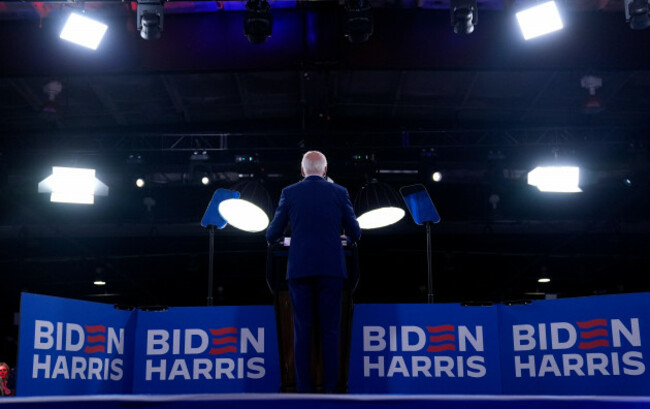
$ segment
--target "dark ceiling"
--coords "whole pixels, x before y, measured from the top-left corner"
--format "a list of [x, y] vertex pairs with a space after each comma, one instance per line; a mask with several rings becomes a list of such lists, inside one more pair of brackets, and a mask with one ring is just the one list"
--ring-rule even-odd
[[[243, 175], [261, 176], [275, 203], [282, 187], [299, 179], [299, 159], [306, 149], [321, 149], [330, 159], [330, 176], [354, 195], [369, 178], [376, 177], [396, 187], [424, 182], [443, 219], [433, 230], [434, 291], [438, 302], [504, 302], [555, 295], [561, 297], [650, 290], [650, 239], [648, 154], [650, 106], [650, 30], [631, 30], [625, 20], [622, 0], [558, 1], [565, 16], [565, 30], [525, 43], [515, 28], [513, 14], [524, 1], [479, 1], [478, 25], [471, 36], [454, 35], [450, 22], [448, 1], [373, 1], [374, 32], [367, 43], [351, 44], [343, 37], [343, 2], [327, 1], [272, 2], [274, 33], [265, 44], [250, 44], [242, 33], [242, 2], [167, 2], [163, 37], [157, 41], [143, 41], [135, 29], [135, 3], [85, 2], [85, 9], [109, 22], [109, 34], [96, 52], [62, 42], [56, 35], [64, 15], [78, 4], [54, 2], [0, 2], [0, 271], [4, 285], [2, 354], [12, 357], [16, 330], [12, 323], [21, 290], [126, 305], [205, 305], [207, 290], [208, 233], [198, 224], [215, 188], [232, 186]], [[365, 233], [360, 245], [361, 281], [356, 297], [359, 302], [426, 302], [426, 235], [408, 216], [394, 227]], [[245, 234], [229, 227], [216, 233], [215, 301], [219, 304], [271, 304], [265, 281], [266, 245], [263, 234]], [[90, 208], [52, 204], [35, 188], [55, 164], [93, 167], [111, 192]], [[579, 163], [587, 177], [584, 193], [571, 195], [543, 194], [525, 184], [525, 173], [542, 162]], [[592, 97], [581, 81], [590, 75], [603, 81]], [[206, 172], [218, 181], [205, 188], [195, 180]], [[435, 185], [426, 173], [441, 168], [444, 179]], [[109, 284], [100, 290], [91, 283], [100, 272]], [[142, 190], [132, 184], [136, 175], [144, 175], [148, 183]], [[236, 155], [252, 155], [254, 164], [236, 164]], [[208, 153], [208, 161], [189, 160], [193, 151]], [[551, 284], [537, 284], [539, 275], [551, 276]]]

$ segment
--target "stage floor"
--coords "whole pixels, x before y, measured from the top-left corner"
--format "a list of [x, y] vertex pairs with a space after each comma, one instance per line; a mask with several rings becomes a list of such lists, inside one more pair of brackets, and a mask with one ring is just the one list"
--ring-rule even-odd
[[440, 409], [533, 409], [541, 408], [566, 409], [641, 408], [650, 408], [650, 396], [639, 397], [579, 396], [539, 396], [467, 395], [322, 395], [300, 394], [199, 394], [197, 395], [102, 395], [86, 396], [16, 397], [0, 399], [0, 405], [16, 408], [63, 409], [107, 409], [130, 408], [165, 409], [303, 409], [326, 409], [343, 408], [386, 409], [390, 408], [411, 409], [431, 408]]

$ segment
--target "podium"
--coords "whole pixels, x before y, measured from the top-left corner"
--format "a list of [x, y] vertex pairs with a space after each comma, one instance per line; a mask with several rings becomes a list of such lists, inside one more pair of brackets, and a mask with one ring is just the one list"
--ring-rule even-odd
[[[294, 361], [294, 346], [293, 311], [286, 278], [286, 271], [290, 240], [285, 239], [283, 243], [276, 244], [269, 246], [267, 256], [266, 280], [273, 297], [276, 320], [281, 378], [280, 392], [296, 392], [296, 385]], [[339, 369], [337, 393], [348, 393], [348, 375], [353, 312], [354, 307], [352, 297], [359, 281], [359, 273], [358, 250], [355, 243], [351, 244], [344, 242], [344, 251], [348, 276], [344, 283], [342, 298], [341, 319]], [[315, 324], [312, 345], [311, 371], [316, 392], [323, 392], [323, 382], [322, 347], [317, 333], [318, 329]]]

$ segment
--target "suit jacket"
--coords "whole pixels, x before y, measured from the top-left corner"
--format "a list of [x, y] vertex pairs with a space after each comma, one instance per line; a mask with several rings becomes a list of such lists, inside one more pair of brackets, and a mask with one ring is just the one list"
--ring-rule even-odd
[[345, 261], [341, 239], [341, 226], [350, 240], [355, 242], [360, 239], [361, 233], [347, 190], [343, 187], [329, 182], [317, 175], [311, 175], [299, 182], [283, 189], [277, 210], [266, 232], [267, 241], [271, 243], [282, 237], [286, 225], [290, 222], [292, 231], [287, 270], [287, 279], [316, 276], [346, 277]]

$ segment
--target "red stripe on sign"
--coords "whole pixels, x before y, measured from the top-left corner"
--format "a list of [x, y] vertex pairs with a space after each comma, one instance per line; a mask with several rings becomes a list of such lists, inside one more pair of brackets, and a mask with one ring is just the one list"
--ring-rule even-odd
[[436, 342], [449, 341], [455, 341], [455, 335], [453, 334], [443, 334], [445, 335], [431, 336], [429, 338], [431, 343], [432, 342]]
[[100, 335], [90, 336], [90, 335], [86, 337], [86, 341], [89, 343], [106, 342], [106, 338], [104, 335]]
[[85, 353], [92, 353], [101, 352], [105, 352], [105, 346], [101, 345], [96, 345], [98, 346], [86, 347], [84, 350]]
[[237, 342], [237, 338], [233, 336], [229, 336], [227, 337], [215, 339], [212, 340], [212, 344], [217, 345], [219, 345], [229, 343], [235, 343]]
[[429, 346], [427, 349], [428, 352], [437, 352], [451, 350], [451, 351], [455, 351], [456, 349], [455, 345], [451, 344], [442, 344], [444, 345], [433, 346]]
[[211, 348], [209, 352], [209, 354], [213, 355], [217, 355], [232, 352], [232, 353], [236, 353], [238, 349], [234, 346], [226, 346], [228, 347], [216, 348]]
[[594, 320], [587, 321], [577, 322], [578, 327], [582, 329], [586, 329], [591, 328], [597, 326], [606, 326], [608, 322], [604, 319], [592, 319]]
[[106, 332], [106, 327], [103, 325], [96, 325], [94, 326], [84, 325], [86, 332], [94, 333], [97, 332]]
[[585, 339], [592, 338], [600, 336], [607, 336], [609, 335], [607, 330], [605, 329], [595, 329], [597, 330], [585, 331], [580, 332], [580, 334], [581, 338]]
[[594, 340], [596, 341], [586, 342], [581, 342], [578, 347], [580, 349], [592, 349], [598, 347], [609, 347], [609, 341], [607, 340]]
[[234, 327], [226, 327], [224, 328], [214, 329], [210, 329], [211, 334], [217, 336], [227, 334], [237, 334], [238, 330]]
[[428, 331], [434, 333], [443, 332], [454, 331], [455, 327], [452, 325], [440, 325], [438, 326], [432, 326], [434, 327], [428, 326], [426, 327]]

